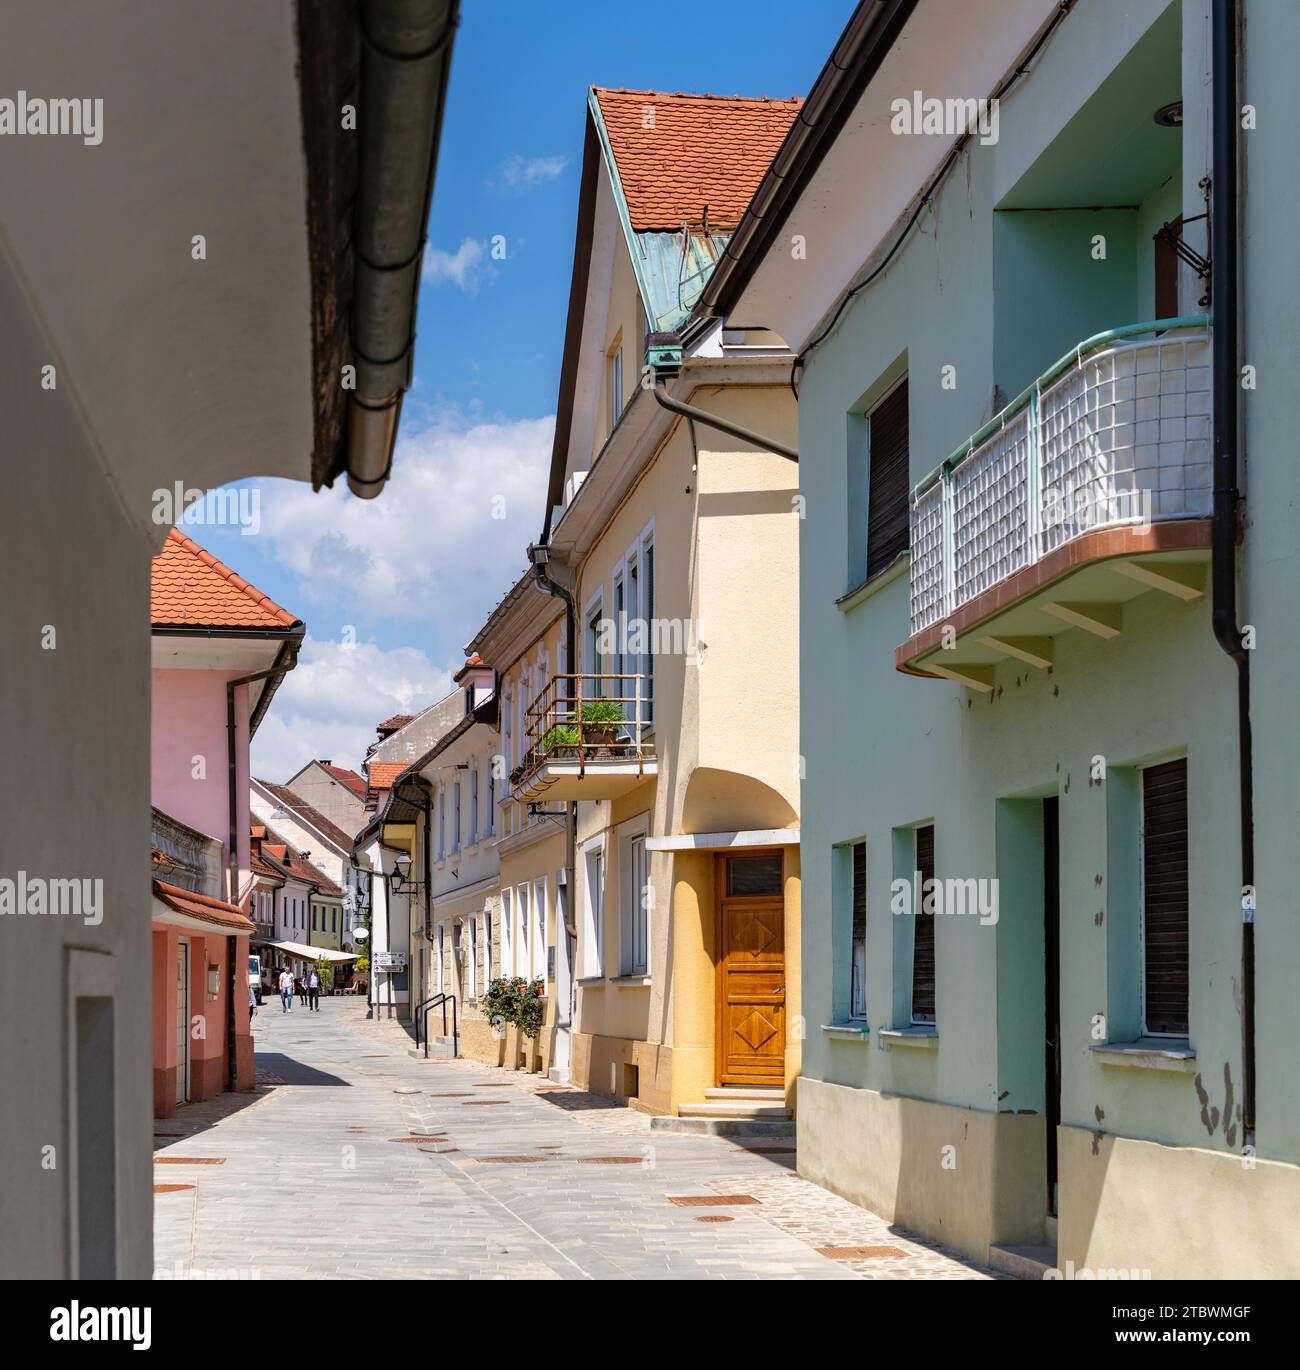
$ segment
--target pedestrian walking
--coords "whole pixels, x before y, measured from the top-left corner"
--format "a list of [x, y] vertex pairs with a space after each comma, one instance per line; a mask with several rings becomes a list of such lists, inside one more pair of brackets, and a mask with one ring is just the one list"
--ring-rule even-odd
[[309, 1008], [319, 1013], [319, 1001], [320, 979], [317, 969], [313, 966], [309, 971], [307, 980]]
[[300, 998], [300, 1003], [305, 1009], [308, 1005], [308, 996], [306, 971], [296, 979], [297, 992]]
[[278, 984], [282, 1005], [282, 1012], [291, 1011], [294, 991], [294, 978], [288, 967], [284, 966], [280, 974]]

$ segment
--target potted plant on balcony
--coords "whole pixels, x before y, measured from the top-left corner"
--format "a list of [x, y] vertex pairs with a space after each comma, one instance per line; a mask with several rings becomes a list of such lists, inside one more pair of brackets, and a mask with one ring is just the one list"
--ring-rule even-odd
[[582, 740], [586, 745], [608, 750], [618, 743], [619, 727], [625, 722], [621, 705], [615, 701], [597, 698], [583, 701], [581, 706]]
[[570, 757], [575, 756], [581, 740], [577, 728], [570, 724], [558, 724], [553, 726], [544, 734], [539, 743], [539, 750], [545, 757]]

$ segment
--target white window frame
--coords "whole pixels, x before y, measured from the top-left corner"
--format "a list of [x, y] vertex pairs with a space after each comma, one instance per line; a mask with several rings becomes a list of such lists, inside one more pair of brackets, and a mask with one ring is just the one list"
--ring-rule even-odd
[[452, 796], [453, 818], [452, 823], [453, 843], [452, 852], [460, 853], [462, 842], [462, 789], [458, 773], [452, 787]]
[[468, 930], [467, 947], [467, 979], [466, 996], [467, 1002], [476, 1002], [478, 995], [477, 975], [478, 963], [477, 943], [478, 931], [478, 925], [477, 918], [472, 914], [467, 917]]
[[516, 961], [515, 975], [521, 978], [529, 978], [531, 966], [531, 938], [530, 933], [531, 897], [531, 886], [526, 882], [515, 887]]
[[437, 859], [442, 860], [446, 854], [445, 838], [446, 798], [445, 786], [440, 784], [438, 788], [438, 820], [437, 843]]
[[[598, 625], [604, 616], [605, 596], [604, 586], [600, 586], [589, 598], [584, 607], [582, 622], [583, 642], [583, 656], [582, 673], [589, 676], [603, 674], [603, 660], [599, 654], [599, 626], [594, 638], [590, 631], [593, 615], [596, 615]], [[597, 692], [589, 697], [599, 697], [599, 684], [595, 684], [591, 687]]]
[[531, 910], [533, 926], [533, 978], [540, 978], [545, 981], [547, 973], [547, 945], [546, 924], [548, 907], [547, 886], [546, 876], [542, 876], [534, 879]]
[[612, 433], [618, 422], [624, 409], [623, 338], [620, 330], [610, 348], [606, 351], [605, 366], [606, 399], [609, 412], [607, 431]]
[[[644, 890], [637, 890], [634, 872], [633, 851], [634, 842], [640, 841], [643, 858], [645, 887], [652, 886], [650, 871], [650, 853], [646, 846], [649, 830], [649, 813], [644, 813], [624, 823], [618, 827], [619, 892], [619, 976], [624, 977], [641, 977], [649, 980], [651, 973], [651, 916], [653, 909], [643, 905]], [[638, 904], [644, 909], [645, 948], [644, 965], [638, 965], [635, 947]]]
[[480, 765], [477, 759], [470, 766], [469, 842], [472, 846], [478, 841], [479, 833], [480, 801]]
[[604, 933], [605, 851], [605, 837], [603, 833], [583, 844], [583, 893], [580, 953], [581, 979], [604, 979]]
[[483, 972], [483, 992], [486, 994], [492, 978], [492, 950], [491, 945], [492, 923], [492, 915], [490, 907], [485, 906], [479, 916], [482, 920]]
[[438, 950], [437, 973], [437, 993], [445, 993], [445, 977], [444, 973], [445, 959], [445, 924], [439, 923], [437, 927], [437, 944]]
[[501, 946], [501, 976], [508, 978], [514, 976], [513, 915], [513, 888], [508, 886], [501, 889], [501, 911], [500, 924]]

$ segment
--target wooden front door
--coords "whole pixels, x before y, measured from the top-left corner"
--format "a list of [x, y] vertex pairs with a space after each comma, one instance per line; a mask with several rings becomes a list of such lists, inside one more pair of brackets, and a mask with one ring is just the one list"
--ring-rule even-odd
[[719, 857], [717, 867], [718, 984], [717, 1071], [719, 1085], [783, 1086], [784, 1082], [785, 1020], [784, 904], [782, 894], [782, 852]]

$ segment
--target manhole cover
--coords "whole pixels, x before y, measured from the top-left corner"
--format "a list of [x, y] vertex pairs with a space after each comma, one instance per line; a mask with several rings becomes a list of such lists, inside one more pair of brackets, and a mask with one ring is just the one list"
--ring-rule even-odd
[[516, 1164], [544, 1162], [553, 1158], [545, 1155], [508, 1155], [506, 1156], [494, 1156], [474, 1158], [477, 1163]]
[[588, 1157], [578, 1158], [578, 1164], [621, 1165], [640, 1164], [643, 1158], [636, 1156], [614, 1155], [610, 1156]]
[[734, 1221], [733, 1217], [729, 1215], [710, 1214], [697, 1216], [694, 1220], [703, 1223], [720, 1223]]
[[158, 1194], [194, 1190], [195, 1186], [192, 1184], [169, 1184], [157, 1184], [153, 1186], [153, 1193]]
[[831, 1259], [866, 1259], [888, 1257], [904, 1257], [907, 1253], [893, 1245], [876, 1245], [870, 1246], [828, 1247], [816, 1248], [818, 1254]]
[[421, 1091], [412, 1087], [407, 1086], [403, 1087], [395, 1087], [392, 1092], [401, 1095], [410, 1095], [417, 1094]]
[[154, 1164], [211, 1165], [224, 1164], [227, 1158], [173, 1156], [154, 1156]]
[[667, 1196], [669, 1202], [675, 1205], [686, 1207], [727, 1206], [757, 1205], [759, 1201], [751, 1195], [736, 1195], [704, 1196]]

